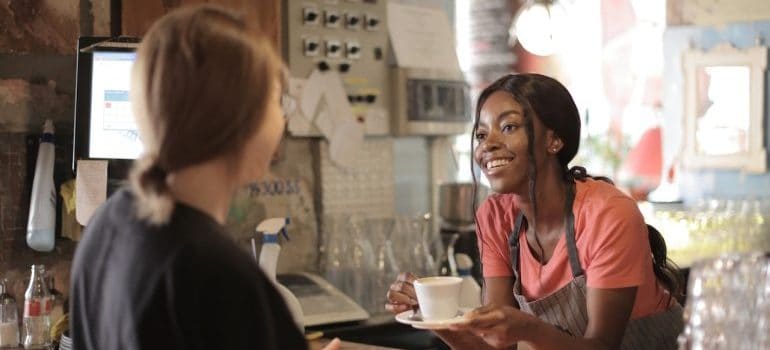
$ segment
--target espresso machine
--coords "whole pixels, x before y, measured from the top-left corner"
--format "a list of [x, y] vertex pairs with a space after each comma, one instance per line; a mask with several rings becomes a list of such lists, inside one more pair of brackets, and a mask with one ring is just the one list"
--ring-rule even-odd
[[[475, 210], [486, 198], [489, 192], [485, 186], [478, 184], [474, 192], [474, 184], [465, 182], [452, 182], [439, 185], [439, 230], [442, 243], [444, 248], [439, 263], [439, 275], [458, 275], [455, 253], [464, 253], [471, 257], [473, 264], [471, 274], [480, 284], [482, 280], [480, 257], [477, 244], [475, 218]], [[476, 199], [474, 208], [473, 202], [474, 194]]]

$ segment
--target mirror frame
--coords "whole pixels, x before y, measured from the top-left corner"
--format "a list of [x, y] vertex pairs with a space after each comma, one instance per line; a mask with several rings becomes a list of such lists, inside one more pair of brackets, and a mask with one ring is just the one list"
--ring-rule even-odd
[[[685, 75], [685, 122], [684, 153], [683, 162], [685, 167], [693, 169], [737, 169], [750, 173], [764, 173], [767, 169], [766, 149], [764, 145], [765, 126], [764, 121], [765, 73], [767, 65], [768, 49], [764, 46], [756, 46], [744, 49], [738, 49], [726, 42], [715, 47], [708, 52], [695, 49], [686, 50], [683, 54], [682, 62]], [[736, 154], [722, 155], [706, 155], [696, 152], [697, 108], [696, 68], [702, 66], [747, 66], [750, 71], [749, 75], [750, 85], [749, 110], [748, 151]]]

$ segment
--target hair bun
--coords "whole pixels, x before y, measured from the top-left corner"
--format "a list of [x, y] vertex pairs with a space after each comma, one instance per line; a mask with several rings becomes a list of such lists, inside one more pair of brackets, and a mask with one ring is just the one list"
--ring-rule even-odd
[[568, 174], [573, 178], [576, 179], [581, 180], [587, 177], [587, 171], [584, 167], [580, 166], [573, 166], [568, 170]]

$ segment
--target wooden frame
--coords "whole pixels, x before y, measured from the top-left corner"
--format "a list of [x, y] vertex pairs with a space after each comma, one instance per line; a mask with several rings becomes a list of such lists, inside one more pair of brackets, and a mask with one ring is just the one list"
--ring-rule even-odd
[[[685, 77], [685, 92], [684, 165], [689, 168], [736, 169], [751, 173], [764, 173], [767, 169], [766, 149], [764, 145], [765, 126], [764, 121], [765, 73], [767, 65], [767, 47], [760, 46], [738, 49], [725, 42], [708, 52], [694, 49], [684, 51], [682, 60]], [[708, 154], [701, 150], [705, 147], [698, 145], [699, 119], [703, 116], [699, 110], [704, 99], [704, 94], [708, 94], [707, 101], [711, 107], [711, 92], [705, 93], [698, 80], [699, 73], [707, 67], [739, 68], [737, 70], [746, 71], [741, 67], [747, 67], [749, 87], [736, 86], [733, 94], [740, 90], [748, 90], [748, 106], [738, 107], [738, 110], [748, 111], [748, 127], [740, 131], [745, 131], [746, 142], [741, 151], [724, 154]], [[727, 142], [724, 137], [712, 137], [708, 139], [713, 147], [718, 142]], [[727, 118], [736, 118], [735, 115], [726, 115], [723, 110], [719, 112]], [[720, 136], [717, 128], [711, 130], [713, 135]], [[730, 138], [730, 134], [722, 136]], [[700, 139], [705, 139], [702, 133]]]

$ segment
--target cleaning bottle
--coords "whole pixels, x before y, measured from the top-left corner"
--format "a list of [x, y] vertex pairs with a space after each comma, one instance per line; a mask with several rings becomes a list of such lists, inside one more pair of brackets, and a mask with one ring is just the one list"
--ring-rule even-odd
[[52, 251], [54, 247], [54, 235], [56, 215], [56, 193], [53, 179], [54, 157], [54, 128], [51, 119], [45, 121], [36, 162], [31, 195], [26, 239], [29, 247], [37, 251], [46, 252]]
[[460, 307], [465, 308], [475, 308], [481, 306], [480, 295], [481, 297], [481, 288], [471, 274], [473, 263], [472, 259], [466, 254], [462, 253], [457, 253], [455, 256], [458, 274], [462, 279], [460, 299]]
[[260, 266], [266, 275], [274, 285], [283, 298], [292, 316], [300, 331], [304, 332], [303, 312], [299, 301], [289, 289], [278, 282], [276, 278], [276, 268], [281, 248], [278, 238], [279, 232], [288, 239], [285, 226], [289, 223], [289, 218], [271, 218], [263, 221], [257, 226], [256, 231], [263, 234], [263, 242], [258, 261]]

